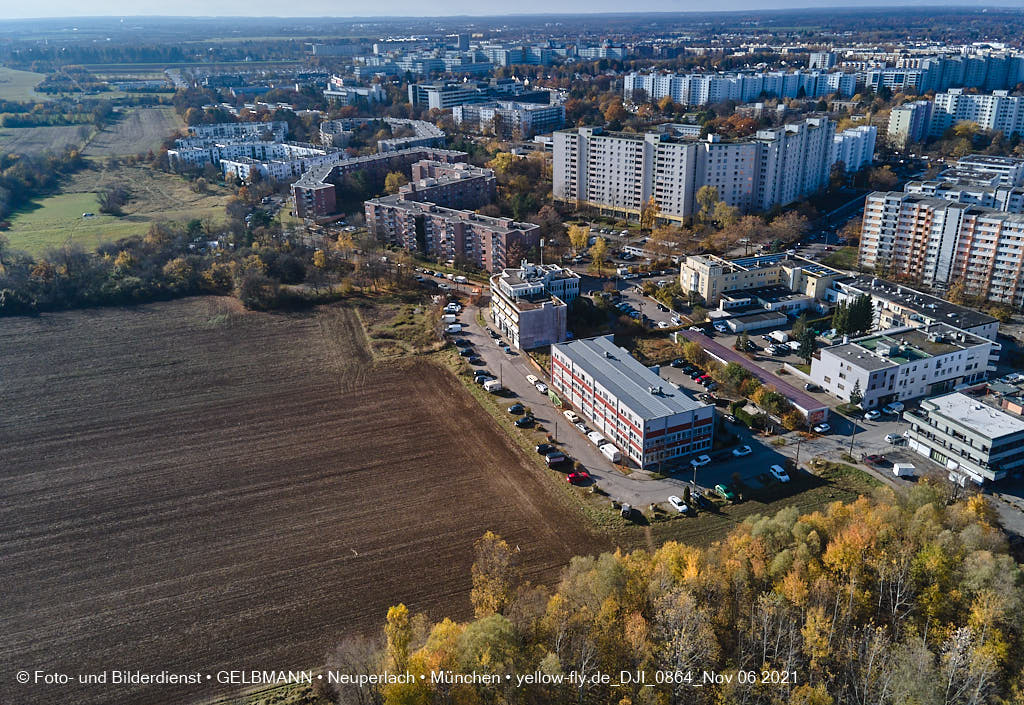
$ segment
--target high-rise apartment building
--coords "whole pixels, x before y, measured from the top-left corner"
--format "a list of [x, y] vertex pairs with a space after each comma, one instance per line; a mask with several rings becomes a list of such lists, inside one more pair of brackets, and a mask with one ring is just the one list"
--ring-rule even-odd
[[937, 137], [942, 135], [946, 130], [960, 122], [976, 122], [981, 128], [1001, 132], [1007, 137], [1017, 134], [1024, 134], [1024, 97], [1011, 95], [1005, 90], [997, 90], [990, 94], [974, 94], [964, 93], [963, 89], [952, 89], [947, 92], [936, 94], [929, 124], [929, 135]]
[[904, 104], [891, 110], [888, 125], [887, 133], [892, 144], [901, 149], [912, 143], [922, 142], [927, 136], [931, 120], [932, 102], [927, 100], [921, 100]]
[[743, 73], [735, 74], [650, 74], [632, 73], [624, 75], [623, 94], [627, 100], [632, 100], [640, 94], [648, 100], [658, 100], [667, 96], [677, 103], [684, 105], [704, 105], [728, 101], [747, 102], [755, 100], [762, 96], [775, 96], [780, 98], [819, 97], [835, 93], [848, 97], [856, 93], [857, 75], [835, 72], [796, 71], [792, 72]]
[[862, 125], [844, 131], [834, 136], [831, 150], [830, 164], [843, 163], [848, 173], [856, 172], [872, 164], [877, 134], [877, 127], [869, 125]]
[[696, 193], [704, 185], [716, 187], [720, 199], [744, 212], [764, 210], [787, 204], [821, 189], [828, 181], [834, 124], [826, 118], [811, 118], [802, 122], [757, 132], [753, 138], [741, 140], [721, 140], [715, 134], [702, 141], [675, 137], [667, 133], [635, 133], [607, 132], [600, 128], [577, 128], [555, 132], [553, 140], [553, 192], [556, 200], [593, 207], [612, 214], [636, 216], [652, 196], [659, 207], [661, 219], [681, 221], [696, 214]]
[[966, 293], [992, 301], [1017, 306], [1024, 306], [1024, 215], [917, 194], [896, 192], [877, 192], [867, 196], [863, 218], [859, 257], [861, 267], [878, 271], [893, 271], [908, 276], [926, 286], [943, 289], [962, 284]]

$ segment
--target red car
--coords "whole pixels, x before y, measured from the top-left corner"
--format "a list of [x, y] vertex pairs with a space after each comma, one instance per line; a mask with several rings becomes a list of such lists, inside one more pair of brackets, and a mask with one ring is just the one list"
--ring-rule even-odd
[[696, 381], [699, 383], [703, 383], [708, 380], [712, 380], [711, 379], [710, 375], [704, 374], [697, 378]]
[[590, 476], [588, 472], [584, 471], [579, 471], [571, 473], [566, 476], [567, 481], [571, 484], [578, 484], [590, 480]]
[[871, 454], [864, 457], [864, 461], [868, 464], [873, 465], [878, 465], [882, 464], [886, 460], [884, 455]]

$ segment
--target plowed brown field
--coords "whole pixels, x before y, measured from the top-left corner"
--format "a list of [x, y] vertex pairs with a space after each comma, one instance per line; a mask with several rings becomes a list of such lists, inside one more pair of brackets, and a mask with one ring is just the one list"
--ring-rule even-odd
[[344, 307], [293, 316], [244, 313], [231, 300], [206, 298], [143, 306], [0, 320], [0, 699], [1, 703], [181, 703], [229, 690], [228, 686], [17, 685], [15, 671], [40, 669], [76, 675], [120, 669], [211, 673], [224, 669], [294, 669], [315, 666], [347, 632], [379, 627], [388, 606], [402, 601], [416, 611], [467, 616], [473, 541], [491, 528], [519, 546], [527, 578], [551, 582], [571, 555], [604, 549], [544, 487], [540, 471], [507, 442], [495, 424], [449, 374], [422, 360], [373, 364], [356, 317]]

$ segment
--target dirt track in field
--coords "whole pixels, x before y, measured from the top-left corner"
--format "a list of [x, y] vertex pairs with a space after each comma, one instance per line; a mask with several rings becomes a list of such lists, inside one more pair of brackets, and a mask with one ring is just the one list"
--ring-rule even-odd
[[604, 544], [585, 532], [486, 415], [449, 374], [421, 360], [374, 366], [365, 350], [358, 321], [347, 309], [333, 308], [310, 314], [272, 315], [240, 312], [232, 300], [207, 298], [138, 307], [0, 320], [0, 632], [0, 703], [164, 703], [192, 701], [228, 687], [18, 686], [13, 675], [19, 669], [87, 673], [115, 669], [214, 673], [223, 669], [295, 669], [315, 666], [347, 632], [379, 627], [388, 606], [400, 602], [432, 616], [468, 616], [472, 542], [490, 528], [520, 547], [527, 578], [551, 582], [572, 554], [599, 551]]

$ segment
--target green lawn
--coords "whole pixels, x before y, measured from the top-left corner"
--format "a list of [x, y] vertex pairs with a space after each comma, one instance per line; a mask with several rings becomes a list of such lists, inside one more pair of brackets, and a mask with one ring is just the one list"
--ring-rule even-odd
[[858, 248], [851, 246], [845, 246], [837, 249], [827, 254], [821, 261], [824, 265], [848, 270], [857, 268]]
[[[100, 244], [135, 235], [143, 235], [148, 231], [150, 223], [156, 219], [143, 215], [131, 215], [117, 217], [100, 214], [96, 193], [69, 193], [54, 195], [40, 200], [13, 216], [11, 228], [4, 232], [12, 247], [37, 255], [70, 241], [78, 244], [87, 250], [93, 250]], [[218, 207], [205, 209], [173, 211], [165, 211], [159, 219], [174, 221], [209, 216], [219, 220], [223, 218], [223, 209]], [[82, 214], [90, 211], [94, 216], [83, 219]]]
[[0, 99], [15, 101], [26, 101], [44, 97], [33, 90], [45, 77], [44, 74], [16, 70], [0, 66]]

